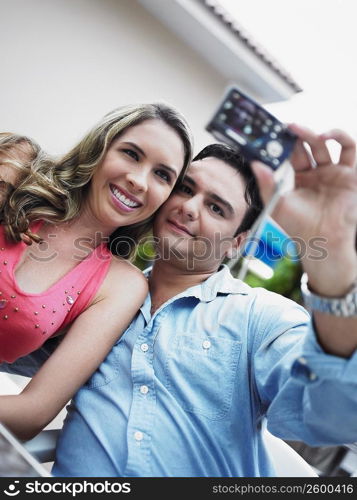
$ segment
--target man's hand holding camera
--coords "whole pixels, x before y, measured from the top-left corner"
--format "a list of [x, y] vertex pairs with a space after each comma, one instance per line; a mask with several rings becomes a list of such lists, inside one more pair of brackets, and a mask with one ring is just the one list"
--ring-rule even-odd
[[[308, 277], [308, 285], [313, 293], [323, 297], [343, 297], [352, 289], [357, 278], [356, 232], [357, 224], [357, 174], [355, 166], [356, 158], [356, 142], [344, 132], [335, 130], [319, 135], [305, 128], [293, 124], [289, 128], [299, 137], [291, 158], [291, 163], [295, 171], [295, 188], [290, 192], [283, 194], [277, 204], [272, 216], [291, 237], [298, 237], [307, 242], [312, 238], [321, 238], [325, 245], [326, 257], [320, 260], [312, 259], [307, 255], [302, 257], [303, 268]], [[349, 356], [357, 347], [357, 316], [342, 318], [314, 310], [314, 318], [320, 342], [326, 350], [338, 355]], [[258, 180], [263, 201], [268, 202], [274, 187], [274, 173], [262, 163], [253, 162], [252, 166]], [[342, 147], [337, 162], [332, 161], [327, 144], [328, 140], [334, 140]]]

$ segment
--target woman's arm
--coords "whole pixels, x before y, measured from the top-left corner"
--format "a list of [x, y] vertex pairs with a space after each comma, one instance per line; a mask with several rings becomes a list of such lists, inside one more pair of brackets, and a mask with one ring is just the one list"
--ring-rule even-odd
[[128, 327], [132, 319], [143, 302], [148, 290], [146, 280], [140, 271], [130, 264], [113, 259], [110, 270], [91, 306], [84, 311], [75, 321], [63, 340], [36, 375], [18, 396], [0, 396], [0, 420], [16, 435], [21, 439], [30, 439], [43, 429], [59, 412], [102, 362], [109, 351], [122, 332]]

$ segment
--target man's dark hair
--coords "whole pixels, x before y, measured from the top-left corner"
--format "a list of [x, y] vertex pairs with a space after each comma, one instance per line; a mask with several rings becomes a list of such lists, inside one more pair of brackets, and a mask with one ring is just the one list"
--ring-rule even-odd
[[249, 164], [237, 150], [227, 145], [217, 143], [215, 144], [210, 144], [203, 149], [194, 157], [193, 162], [207, 158], [214, 157], [226, 163], [236, 170], [241, 176], [245, 183], [245, 188], [244, 197], [248, 207], [242, 221], [235, 234], [235, 236], [251, 228], [255, 221], [262, 211], [263, 205], [260, 195], [257, 182]]

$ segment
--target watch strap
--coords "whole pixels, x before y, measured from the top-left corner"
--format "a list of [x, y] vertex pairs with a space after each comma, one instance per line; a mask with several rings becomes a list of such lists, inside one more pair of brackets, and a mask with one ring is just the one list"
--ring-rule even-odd
[[344, 297], [326, 297], [320, 296], [313, 292], [308, 287], [308, 278], [306, 273], [303, 273], [301, 280], [301, 291], [305, 306], [308, 310], [317, 311], [332, 315], [334, 316], [345, 317], [357, 316], [357, 282], [355, 282], [349, 292]]

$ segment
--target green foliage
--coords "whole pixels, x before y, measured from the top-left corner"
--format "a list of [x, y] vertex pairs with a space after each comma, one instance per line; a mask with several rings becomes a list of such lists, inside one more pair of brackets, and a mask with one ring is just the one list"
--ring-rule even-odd
[[147, 241], [138, 245], [133, 263], [140, 269], [143, 270], [151, 265], [155, 257], [155, 251], [153, 246], [151, 242]]
[[249, 285], [253, 287], [262, 287], [287, 297], [301, 304], [300, 281], [302, 272], [300, 263], [294, 261], [284, 256], [277, 264], [275, 268], [273, 277], [269, 279], [263, 279], [250, 272], [249, 271], [244, 281]]

